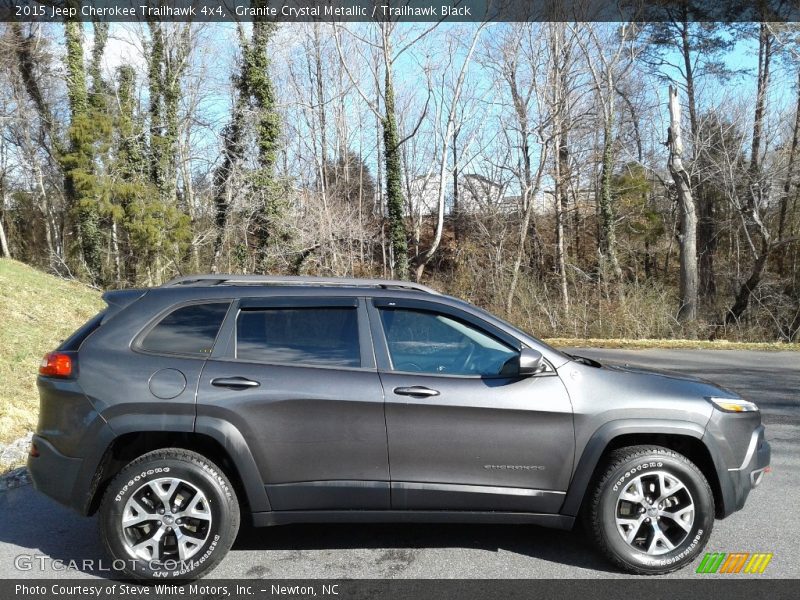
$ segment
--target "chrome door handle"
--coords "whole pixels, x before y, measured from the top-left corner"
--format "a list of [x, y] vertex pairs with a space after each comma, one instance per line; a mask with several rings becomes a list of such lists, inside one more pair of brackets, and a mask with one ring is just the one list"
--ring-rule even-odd
[[225, 387], [233, 389], [242, 389], [258, 387], [260, 384], [259, 382], [242, 377], [232, 377], [228, 378], [216, 378], [211, 380], [211, 385], [218, 387]]
[[422, 386], [413, 386], [411, 387], [398, 387], [393, 390], [395, 394], [402, 395], [420, 397], [430, 397], [437, 396], [441, 393], [439, 391]]

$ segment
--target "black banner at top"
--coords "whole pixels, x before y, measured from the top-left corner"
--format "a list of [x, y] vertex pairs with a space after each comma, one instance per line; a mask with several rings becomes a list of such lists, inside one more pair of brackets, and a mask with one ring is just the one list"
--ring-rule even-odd
[[601, 21], [610, 22], [701, 21], [714, 22], [761, 21], [779, 22], [800, 21], [800, 0], [0, 0], [0, 21], [39, 22], [61, 22], [66, 20], [124, 22], [151, 21], [174, 22], [244, 22], [258, 20], [282, 22], [337, 21], [348, 22], [388, 21], [407, 22], [483, 22]]

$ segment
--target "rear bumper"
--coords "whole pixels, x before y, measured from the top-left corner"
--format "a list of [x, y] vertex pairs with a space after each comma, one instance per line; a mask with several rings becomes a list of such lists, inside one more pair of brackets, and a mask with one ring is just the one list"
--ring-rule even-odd
[[37, 435], [33, 435], [33, 441], [38, 451], [38, 457], [30, 456], [27, 463], [30, 476], [36, 489], [48, 496], [65, 505], [78, 509], [73, 503], [73, 492], [83, 464], [83, 459], [66, 456], [58, 451], [51, 443]]

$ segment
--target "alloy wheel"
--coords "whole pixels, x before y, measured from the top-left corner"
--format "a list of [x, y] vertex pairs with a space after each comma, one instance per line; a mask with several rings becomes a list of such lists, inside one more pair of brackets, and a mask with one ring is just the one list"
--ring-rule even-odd
[[149, 561], [187, 560], [193, 557], [203, 546], [211, 531], [212, 517], [209, 503], [204, 493], [196, 486], [182, 479], [169, 477], [152, 480], [142, 485], [128, 499], [122, 514], [121, 525], [126, 548], [133, 557]]
[[658, 555], [668, 553], [682, 544], [692, 530], [695, 518], [695, 506], [691, 495], [685, 484], [677, 477], [663, 470], [659, 470], [641, 474], [628, 482], [618, 495], [615, 510], [616, 528], [625, 542], [634, 548], [650, 555]]

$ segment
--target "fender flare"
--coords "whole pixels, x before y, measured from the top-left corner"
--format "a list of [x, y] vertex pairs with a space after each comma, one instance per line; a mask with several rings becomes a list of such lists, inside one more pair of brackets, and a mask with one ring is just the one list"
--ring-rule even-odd
[[271, 507], [261, 475], [254, 458], [244, 437], [238, 429], [228, 421], [208, 416], [198, 416], [195, 420], [194, 432], [199, 434], [206, 435], [216, 440], [231, 458], [238, 472], [247, 497], [250, 512], [261, 512], [270, 511]]
[[[695, 438], [701, 442], [706, 429], [695, 422], [660, 419], [624, 419], [609, 422], [597, 429], [592, 435], [584, 447], [576, 466], [563, 504], [560, 512], [565, 515], [578, 516], [583, 500], [592, 477], [601, 457], [611, 441], [620, 436], [632, 434], [656, 434], [679, 435]], [[716, 462], [716, 456], [710, 451], [712, 458]]]
[[[109, 419], [106, 430], [111, 434], [106, 444], [102, 444], [104, 451], [118, 437], [125, 434], [146, 431], [160, 432], [193, 433], [204, 435], [214, 439], [228, 455], [236, 468], [246, 496], [249, 508], [253, 512], [271, 511], [271, 507], [259, 470], [243, 434], [230, 422], [213, 417], [188, 415], [172, 415], [166, 419], [162, 416], [140, 414], [136, 415], [125, 415]], [[93, 473], [101, 459], [99, 455], [93, 462], [95, 466], [91, 469]]]

